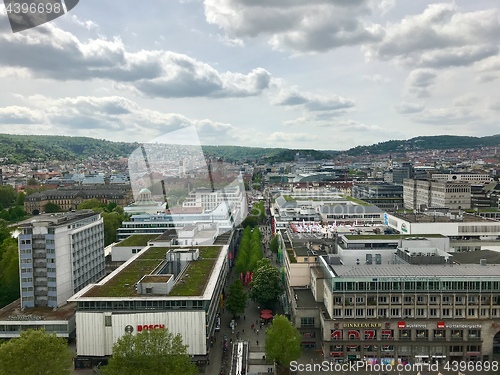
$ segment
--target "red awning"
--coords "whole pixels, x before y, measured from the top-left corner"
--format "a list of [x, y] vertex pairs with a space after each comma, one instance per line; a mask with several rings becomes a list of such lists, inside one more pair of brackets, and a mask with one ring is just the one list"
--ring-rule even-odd
[[266, 312], [261, 312], [261, 318], [264, 319], [271, 319], [273, 317], [272, 313]]

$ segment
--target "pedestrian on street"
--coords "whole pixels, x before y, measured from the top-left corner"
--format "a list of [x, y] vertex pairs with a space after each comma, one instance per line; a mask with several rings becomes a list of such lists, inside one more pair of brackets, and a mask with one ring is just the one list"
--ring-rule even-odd
[[246, 316], [244, 314], [244, 322], [246, 320]]
[[257, 336], [259, 333], [259, 329], [256, 329]]
[[254, 324], [251, 325], [252, 330], [254, 330]]
[[256, 339], [257, 347], [259, 345], [259, 341], [257, 340]]

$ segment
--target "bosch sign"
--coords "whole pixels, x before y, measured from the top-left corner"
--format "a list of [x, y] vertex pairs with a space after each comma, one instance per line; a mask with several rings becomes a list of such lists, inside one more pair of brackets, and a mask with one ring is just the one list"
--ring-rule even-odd
[[149, 330], [160, 329], [164, 329], [165, 327], [165, 325], [163, 324], [156, 324], [154, 325], [138, 325], [137, 327], [137, 331], [140, 332]]

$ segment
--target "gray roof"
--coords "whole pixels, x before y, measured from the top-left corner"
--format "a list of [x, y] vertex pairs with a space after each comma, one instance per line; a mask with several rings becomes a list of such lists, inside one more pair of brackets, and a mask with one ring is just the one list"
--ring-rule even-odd
[[384, 211], [379, 208], [379, 207], [371, 205], [367, 205], [363, 206], [359, 205], [353, 205], [340, 204], [336, 205], [321, 205], [321, 213], [328, 214], [326, 213], [335, 214], [382, 214]]
[[340, 277], [466, 277], [495, 276], [500, 279], [500, 265], [491, 265], [483, 266], [476, 264], [469, 264], [465, 265], [375, 265], [363, 265], [353, 266], [331, 265], [333, 272]]

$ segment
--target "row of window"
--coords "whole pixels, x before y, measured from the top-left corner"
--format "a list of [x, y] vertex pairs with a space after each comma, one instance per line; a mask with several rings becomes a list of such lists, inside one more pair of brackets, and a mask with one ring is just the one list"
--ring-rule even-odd
[[434, 281], [429, 280], [413, 281], [407, 281], [340, 281], [332, 282], [333, 291], [380, 291], [384, 292], [395, 291], [459, 291], [463, 292], [470, 291], [478, 292], [483, 291], [500, 291], [500, 281], [446, 281], [442, 280]]
[[170, 301], [160, 300], [156, 301], [140, 300], [134, 301], [84, 301], [78, 302], [77, 308], [80, 310], [149, 310], [176, 309], [203, 309], [205, 301], [199, 300], [190, 301], [184, 300]]
[[397, 295], [387, 296], [386, 295], [377, 297], [371, 296], [367, 297], [363, 296], [349, 296], [343, 297], [337, 296], [333, 298], [334, 305], [341, 305], [345, 302], [345, 305], [364, 305], [366, 300], [367, 305], [386, 304], [416, 304], [427, 304], [436, 305], [440, 303], [444, 305], [451, 305], [452, 303], [460, 305], [466, 304], [471, 305], [476, 305], [480, 303], [483, 305], [489, 305], [492, 300], [494, 304], [500, 304], [500, 295], [496, 295], [491, 298], [488, 296], [484, 296], [479, 297], [475, 295], [464, 296], [460, 295], [453, 296], [448, 295], [440, 296], [432, 295], [428, 296], [424, 295], [407, 295], [403, 296]]
[[374, 318], [411, 318], [415, 317], [422, 318], [479, 318], [500, 317], [500, 308], [494, 308], [423, 308], [353, 308], [334, 308], [332, 311], [332, 318], [350, 318], [354, 317], [359, 318], [369, 317]]
[[[449, 353], [464, 354], [464, 348], [467, 353], [481, 352], [481, 345], [460, 345], [438, 346], [433, 345], [431, 346], [418, 346], [414, 347], [407, 345], [399, 345], [395, 348], [399, 354], [411, 354], [413, 351], [416, 355], [420, 354], [424, 355], [427, 354], [444, 355], [447, 348]], [[334, 345], [330, 345], [330, 351], [333, 355], [342, 353], [345, 351], [361, 351], [362, 348], [366, 352], [378, 352], [379, 348], [383, 351], [390, 351], [394, 350], [394, 346], [390, 345], [375, 345], [371, 344], [365, 345]]]
[[481, 338], [481, 329], [470, 329], [466, 330], [462, 329], [453, 329], [449, 330], [441, 329], [421, 329], [400, 329], [398, 332], [398, 338], [394, 336], [394, 330], [390, 329], [383, 329], [379, 331], [374, 329], [366, 329], [363, 331], [355, 329], [348, 330], [336, 329], [331, 329], [331, 340], [365, 340], [365, 341], [382, 339], [383, 340], [404, 339], [402, 340], [415, 339], [428, 339], [432, 337], [434, 340], [455, 339], [464, 339], [466, 333], [469, 340]]

